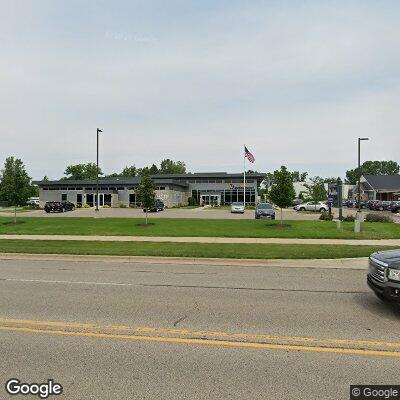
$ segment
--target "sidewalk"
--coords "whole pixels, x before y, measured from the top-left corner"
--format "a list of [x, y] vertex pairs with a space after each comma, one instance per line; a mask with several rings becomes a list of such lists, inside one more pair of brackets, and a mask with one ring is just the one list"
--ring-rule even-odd
[[210, 265], [232, 267], [273, 267], [325, 269], [341, 269], [364, 270], [368, 269], [368, 258], [320, 259], [291, 259], [287, 260], [283, 259], [237, 259], [215, 258], [163, 257], [133, 256], [112, 256], [90, 255], [73, 255], [10, 253], [0, 253], [0, 260], [19, 260], [42, 261], [92, 262], [105, 262], [128, 263], [151, 264], [197, 265]]
[[168, 237], [146, 236], [99, 236], [77, 235], [0, 235], [0, 239], [15, 240], [41, 240], [58, 241], [62, 240], [75, 241], [97, 241], [134, 242], [165, 242], [192, 243], [249, 244], [294, 244], [341, 245], [345, 245], [358, 246], [362, 245], [381, 246], [400, 246], [400, 239], [371, 240], [321, 239], [307, 239], [285, 238], [236, 238], [214, 237]]

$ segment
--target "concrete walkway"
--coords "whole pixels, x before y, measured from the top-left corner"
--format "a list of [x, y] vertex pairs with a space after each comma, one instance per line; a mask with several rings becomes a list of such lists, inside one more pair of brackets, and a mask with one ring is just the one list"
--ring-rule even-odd
[[97, 241], [134, 242], [166, 242], [193, 243], [248, 244], [291, 244], [344, 245], [348, 245], [357, 246], [361, 245], [382, 246], [398, 246], [400, 249], [400, 239], [371, 240], [321, 239], [308, 239], [286, 238], [236, 238], [214, 237], [169, 237], [147, 236], [100, 236], [78, 235], [0, 235], [0, 239], [15, 240], [41, 240], [58, 241], [62, 240], [77, 241]]
[[42, 261], [90, 262], [105, 262], [128, 263], [151, 264], [197, 265], [235, 266], [246, 267], [276, 267], [305, 268], [316, 269], [320, 268], [325, 269], [347, 269], [364, 270], [368, 268], [368, 258], [364, 257], [360, 258], [326, 259], [239, 259], [217, 258], [200, 258], [178, 257], [160, 257], [138, 256], [114, 256], [92, 255], [74, 255], [52, 254], [5, 253], [0, 253], [0, 260], [19, 260]]

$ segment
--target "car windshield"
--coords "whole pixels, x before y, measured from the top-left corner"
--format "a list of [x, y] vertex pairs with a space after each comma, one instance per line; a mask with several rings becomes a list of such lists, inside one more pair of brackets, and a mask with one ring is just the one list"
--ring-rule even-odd
[[231, 204], [233, 205], [231, 206], [243, 206], [243, 203], [239, 202], [235, 202]]
[[262, 209], [272, 209], [272, 208], [271, 204], [265, 203], [261, 203], [263, 204], [259, 204], [257, 207], [257, 208]]

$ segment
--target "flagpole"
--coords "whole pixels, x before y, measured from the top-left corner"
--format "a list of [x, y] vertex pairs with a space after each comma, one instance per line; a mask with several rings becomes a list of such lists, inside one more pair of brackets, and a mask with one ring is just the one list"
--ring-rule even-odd
[[245, 190], [246, 192], [246, 160], [245, 147], [245, 143], [244, 146], [243, 150], [244, 162], [243, 179], [244, 180], [243, 193], [243, 199], [244, 209], [246, 205]]

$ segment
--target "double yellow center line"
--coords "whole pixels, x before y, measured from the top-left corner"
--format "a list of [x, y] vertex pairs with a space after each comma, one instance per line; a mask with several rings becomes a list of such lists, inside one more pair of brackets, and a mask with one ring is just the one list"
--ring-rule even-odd
[[101, 325], [89, 323], [83, 323], [27, 320], [9, 319], [0, 318], [0, 332], [17, 332], [35, 334], [42, 334], [115, 340], [138, 341], [193, 345], [261, 349], [343, 354], [352, 355], [395, 357], [400, 357], [400, 342], [390, 341], [382, 341], [304, 337], [279, 336], [238, 333], [231, 333], [216, 331], [200, 331], [185, 329], [142, 327], [133, 327], [121, 325]]

